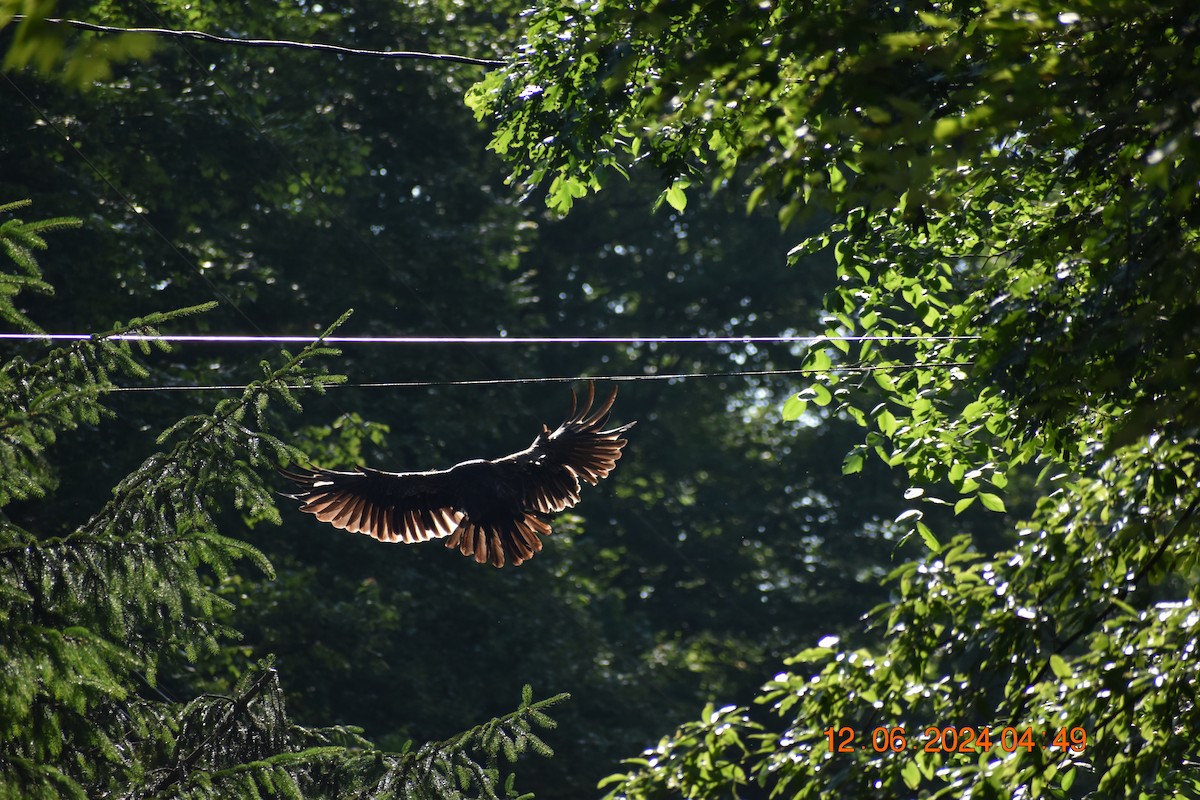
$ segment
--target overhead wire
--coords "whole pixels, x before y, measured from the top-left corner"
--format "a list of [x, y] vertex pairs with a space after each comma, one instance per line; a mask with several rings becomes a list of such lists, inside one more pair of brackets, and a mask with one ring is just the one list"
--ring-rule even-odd
[[[93, 172], [147, 228], [166, 244], [175, 255], [204, 281], [217, 299], [230, 307], [255, 330], [262, 334], [260, 326], [227, 294], [216, 285], [193, 260], [183, 253], [166, 234], [162, 232], [104, 170], [80, 148], [72, 146], [71, 150], [76, 153]], [[235, 93], [216, 76], [211, 76], [214, 83], [232, 102], [243, 122], [254, 131], [255, 135], [291, 166], [313, 197], [350, 236], [354, 238], [383, 266], [392, 267], [358, 231], [348, 224], [326, 204], [309, 179], [305, 170], [298, 169], [294, 159], [280, 149], [238, 104]], [[0, 72], [11, 87], [65, 143], [71, 144], [70, 137], [43, 108], [6, 74]], [[450, 329], [418, 290], [393, 268], [392, 275], [443, 328]], [[185, 44], [180, 43], [181, 49], [196, 66], [203, 70], [206, 65]], [[161, 19], [153, 8], [143, 2], [142, 6], [154, 17]], [[222, 37], [194, 37], [219, 41]], [[72, 338], [88, 339], [88, 335], [80, 335]], [[105, 26], [94, 26], [92, 30], [102, 30]], [[7, 335], [2, 338], [21, 338], [15, 335]], [[486, 368], [492, 369], [491, 365], [481, 361]], [[41, 336], [52, 340], [59, 337]], [[311, 341], [316, 337], [309, 337], [304, 341]]]
[[[804, 368], [761, 370], [744, 370], [708, 372], [624, 374], [595, 376], [558, 376], [449, 380], [425, 380], [320, 384], [322, 388], [355, 388], [359, 389], [513, 385], [567, 383], [583, 380], [627, 382], [737, 377], [843, 373], [854, 374], [867, 374], [884, 371], [906, 371], [971, 366], [973, 361], [918, 364], [850, 365], [819, 368]], [[191, 384], [186, 385], [118, 386], [105, 388], [105, 392], [234, 391], [245, 390], [251, 384], [225, 384], [215, 385]], [[289, 385], [290, 389], [315, 389], [316, 384], [302, 384]]]
[[[318, 342], [330, 344], [447, 345], [642, 344], [813, 344], [840, 342], [873, 343], [879, 344], [935, 340], [944, 341], [973, 340], [978, 336], [935, 336], [913, 335], [887, 336], [863, 335], [832, 336], [794, 335], [765, 336], [551, 337], [466, 336], [458, 337], [396, 336], [352, 336], [236, 335], [116, 334], [105, 339], [121, 341], [148, 341], [174, 343], [237, 344], [247, 343], [310, 344]], [[832, 373], [867, 373], [879, 371], [930, 369], [969, 366], [969, 362], [900, 363], [871, 365], [859, 364], [840, 365], [821, 368], [804, 368], [674, 373], [647, 373], [586, 377], [615, 382]], [[484, 386], [574, 382], [583, 376], [544, 376], [544, 377], [395, 381], [321, 384], [325, 387], [372, 389], [381, 388], [416, 388], [442, 386]], [[244, 391], [250, 384], [178, 385], [116, 386], [106, 388], [106, 392]], [[0, 332], [0, 340], [82, 341], [92, 338], [89, 334]], [[312, 389], [314, 385], [298, 384], [292, 389]]]
[[[952, 341], [978, 339], [974, 336], [693, 336], [611, 337], [407, 336], [335, 336], [327, 337], [268, 335], [186, 255], [166, 236], [86, 153], [75, 147], [71, 148], [141, 221], [207, 283], [212, 293], [242, 316], [260, 334], [250, 335], [119, 334], [106, 338], [119, 341], [151, 341], [181, 343], [289, 343], [308, 344], [320, 341], [331, 344], [689, 344], [760, 344], [771, 343], [812, 344], [822, 342], [895, 342], [929, 340]], [[944, 367], [952, 364], [851, 365], [820, 370], [799, 369], [623, 375], [611, 376], [607, 380], [620, 381], [801, 374], [824, 371], [867, 372], [882, 369], [911, 369]], [[331, 384], [348, 388], [399, 388], [458, 385], [493, 385], [572, 381], [573, 377], [388, 382]], [[245, 389], [245, 384], [113, 387], [108, 391], [204, 391]], [[0, 340], [77, 341], [93, 338], [92, 334], [0, 332]], [[6, 81], [62, 140], [69, 143], [71, 139], [33, 99], [5, 74]], [[244, 111], [240, 114], [256, 135], [288, 162], [292, 161]], [[193, 32], [172, 32], [181, 36], [229, 44], [265, 43], [259, 40], [236, 40]], [[436, 319], [439, 315], [403, 277], [397, 276], [400, 282]], [[387, 263], [351, 226], [344, 226], [380, 263]], [[108, 27], [64, 19], [64, 24], [109, 33]], [[201, 68], [203, 63], [187, 46], [181, 47], [190, 59]], [[235, 94], [218, 79], [215, 83], [231, 100]], [[157, 13], [143, 2], [143, 6], [155, 17]], [[301, 174], [308, 188], [313, 189], [306, 176]], [[278, 47], [299, 43], [277, 42]], [[360, 51], [360, 55], [375, 55], [370, 51]], [[331, 46], [316, 49], [341, 49]]]
[[[232, 103], [232, 107], [243, 123], [285, 163], [303, 186], [309, 191], [309, 198], [327, 213], [333, 222], [366, 250], [374, 260], [389, 271], [389, 275], [403, 287], [440, 327], [449, 332], [453, 330], [438, 311], [396, 264], [384, 258], [359, 229], [346, 221], [342, 212], [329, 204], [310, 178], [308, 170], [300, 169], [296, 159], [277, 144], [245, 109], [246, 104], [239, 95], [244, 94], [228, 86], [216, 71], [209, 71], [204, 61], [184, 42], [180, 42], [179, 46], [186, 56], [211, 79], [213, 83]], [[139, 4], [151, 16], [165, 26], [163, 18], [153, 6], [145, 0], [140, 0]], [[473, 358], [488, 370], [495, 372], [494, 366], [472, 353]], [[470, 63], [462, 59], [448, 59], [462, 63]], [[360, 55], [370, 53], [361, 50]]]
[[[65, 18], [38, 18], [38, 23], [64, 25], [91, 32], [127, 34], [138, 34], [189, 39], [227, 45], [266, 48], [282, 48], [328, 52], [340, 55], [360, 56], [381, 59], [412, 59], [433, 60], [481, 66], [504, 66], [509, 62], [493, 59], [484, 59], [456, 54], [404, 51], [361, 49], [329, 44], [271, 39], [248, 39], [216, 35], [202, 31], [144, 27], [118, 27]], [[13, 22], [22, 22], [29, 17], [19, 14], [12, 17]]]
[[[207, 283], [214, 295], [229, 305], [257, 331], [259, 335], [224, 335], [120, 334], [108, 338], [119, 341], [150, 341], [184, 343], [291, 343], [306, 344], [321, 341], [331, 344], [668, 344], [716, 343], [737, 344], [789, 343], [810, 344], [825, 341], [861, 342], [893, 342], [924, 340], [966, 340], [979, 338], [972, 336], [698, 336], [607, 337], [411, 336], [338, 336], [328, 337], [268, 335], [190, 259], [164, 234], [87, 154], [77, 148], [72, 148], [103, 182], [116, 193], [130, 210]], [[0, 340], [80, 341], [92, 338], [91, 334], [36, 334], [0, 332]], [[6, 75], [7, 82], [65, 142], [71, 139], [43, 109]], [[242, 118], [262, 141], [288, 162], [293, 162], [249, 116], [239, 109]], [[746, 372], [679, 374], [679, 378], [757, 374], [799, 374], [805, 370], [767, 370]], [[410, 382], [355, 384], [362, 388], [460, 384], [465, 382]], [[175, 32], [182, 36], [224, 43], [243, 44], [252, 40], [235, 40], [194, 32]], [[439, 316], [414, 287], [397, 274], [398, 280], [435, 318]], [[384, 259], [351, 226], [343, 226], [378, 260], [386, 265]], [[108, 33], [108, 27], [64, 19], [65, 24]], [[539, 379], [491, 379], [494, 384], [533, 382]], [[204, 63], [185, 45], [180, 46], [197, 67]], [[232, 100], [235, 93], [220, 80], [215, 80], [216, 85]], [[613, 379], [661, 379], [668, 376], [620, 376]], [[156, 18], [158, 14], [143, 1], [142, 6]], [[131, 391], [149, 390], [154, 387], [126, 387]], [[299, 172], [309, 189], [313, 189], [305, 174]], [[183, 388], [163, 386], [162, 390], [179, 390]], [[372, 55], [371, 51], [361, 51], [361, 55]], [[317, 201], [322, 202], [318, 193], [314, 192]], [[192, 387], [201, 391], [209, 387]], [[490, 381], [475, 381], [484, 385]]]
[[[178, 334], [149, 334], [127, 333], [103, 337], [111, 341], [134, 341], [180, 343], [214, 343], [231, 344], [254, 343], [309, 344], [320, 342], [331, 344], [468, 344], [475, 345], [508, 344], [815, 344], [826, 342], [862, 342], [885, 343], [893, 342], [974, 340], [980, 337], [968, 335], [850, 335], [842, 336], [810, 335], [674, 336], [597, 336], [587, 337], [521, 336], [340, 336], [209, 334], [198, 335]], [[75, 333], [46, 333], [0, 332], [0, 340], [16, 340], [81, 341], [93, 338], [93, 334]]]

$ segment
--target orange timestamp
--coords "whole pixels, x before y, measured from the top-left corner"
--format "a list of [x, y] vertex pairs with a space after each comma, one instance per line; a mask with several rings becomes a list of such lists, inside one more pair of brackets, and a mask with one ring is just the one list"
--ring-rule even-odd
[[1081, 727], [1065, 727], [1044, 731], [1036, 731], [1031, 727], [1020, 728], [1009, 726], [994, 729], [990, 726], [977, 727], [963, 726], [927, 726], [917, 736], [910, 736], [904, 727], [875, 727], [867, 739], [860, 741], [859, 731], [850, 726], [831, 727], [824, 730], [830, 753], [851, 753], [861, 751], [873, 751], [877, 753], [915, 751], [930, 753], [968, 753], [991, 752], [994, 748], [1010, 753], [1022, 750], [1029, 752], [1035, 749], [1059, 749], [1064, 751], [1081, 752], [1088, 746], [1087, 731]]

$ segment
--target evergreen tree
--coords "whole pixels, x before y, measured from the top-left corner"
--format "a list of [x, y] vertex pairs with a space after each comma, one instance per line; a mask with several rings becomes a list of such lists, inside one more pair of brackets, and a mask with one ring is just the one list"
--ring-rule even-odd
[[[308, 728], [289, 721], [278, 674], [268, 658], [223, 694], [177, 697], [159, 682], [160, 667], [173, 660], [199, 661], [219, 651], [220, 642], [233, 634], [218, 621], [224, 601], [217, 590], [237, 567], [247, 563], [270, 576], [272, 566], [255, 547], [219, 532], [221, 505], [228, 502], [246, 518], [278, 521], [278, 512], [259, 474], [295, 455], [270, 429], [275, 406], [297, 408], [296, 388], [321, 389], [342, 379], [319, 371], [310, 362], [336, 352], [318, 342], [262, 366], [262, 375], [239, 396], [218, 402], [211, 412], [186, 416], [161, 434], [158, 450], [115, 486], [111, 499], [74, 530], [31, 530], [23, 518], [53, 518], [28, 513], [55, 486], [55, 441], [84, 425], [99, 425], [109, 414], [103, 401], [118, 381], [147, 375], [138, 354], [162, 345], [120, 338], [126, 334], [151, 334], [205, 306], [147, 316], [42, 355], [10, 358], [0, 369], [0, 393], [5, 399], [0, 427], [0, 740], [0, 798], [118, 797], [512, 797], [514, 779], [503, 767], [528, 750], [550, 754], [533, 729], [553, 725], [544, 710], [562, 697], [535, 703], [527, 687], [518, 710], [443, 741], [391, 753], [380, 751], [351, 727]], [[33, 254], [44, 247], [43, 233], [77, 223], [63, 218], [29, 223], [10, 217], [23, 203], [1, 205], [0, 245], [18, 269], [3, 272], [0, 317], [25, 332], [39, 330], [13, 303], [22, 288], [48, 292]]]

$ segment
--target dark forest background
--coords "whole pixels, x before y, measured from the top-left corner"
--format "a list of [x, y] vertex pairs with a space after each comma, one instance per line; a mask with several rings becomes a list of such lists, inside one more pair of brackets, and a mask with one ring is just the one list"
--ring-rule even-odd
[[[26, 313], [49, 332], [89, 332], [143, 314], [216, 299], [218, 309], [171, 327], [169, 333], [315, 334], [349, 308], [355, 313], [337, 334], [356, 336], [768, 336], [816, 332], [832, 260], [785, 266], [790, 241], [770, 214], [748, 216], [739, 197], [694, 198], [684, 214], [653, 204], [660, 189], [653, 175], [614, 185], [563, 220], [504, 184], [506, 171], [462, 100], [481, 67], [172, 42], [85, 91], [19, 72], [7, 76], [0, 150], [0, 199], [34, 198], [34, 214], [80, 217], [80, 229], [54, 235], [41, 267], [55, 294], [26, 300]], [[526, 762], [522, 782], [543, 797], [577, 797], [711, 698], [744, 703], [793, 650], [831, 634], [850, 635], [865, 611], [886, 597], [878, 583], [900, 551], [887, 507], [900, 490], [882, 468], [844, 479], [839, 458], [856, 436], [851, 423], [783, 424], [778, 411], [795, 380], [752, 375], [622, 383], [614, 420], [639, 422], [618, 471], [559, 522], [542, 555], [518, 569], [486, 570], [439, 546], [392, 547], [321, 526], [285, 503], [282, 525], [248, 525], [227, 511], [226, 524], [270, 556], [277, 578], [237, 573], [219, 588], [236, 606], [225, 621], [245, 635], [214, 661], [175, 664], [159, 682], [175, 698], [218, 687], [257, 658], [275, 653], [292, 714], [303, 723], [354, 723], [383, 746], [441, 738], [503, 712], [527, 682], [540, 694], [571, 693], [547, 739], [557, 757]], [[320, 465], [423, 469], [512, 452], [566, 412], [569, 392], [563, 384], [453, 386], [454, 381], [571, 376], [749, 372], [799, 367], [797, 345], [350, 345], [331, 368], [358, 382], [431, 382], [420, 388], [334, 389], [283, 422]], [[317, 12], [304, 6], [211, 12], [209, 27], [378, 47], [505, 57], [516, 6], [360, 3]], [[150, 450], [159, 431], [183, 414], [211, 407], [215, 393], [154, 391], [109, 395], [113, 417], [57, 443], [58, 485], [47, 499], [8, 512], [23, 526], [64, 533], [79, 523]], [[278, 345], [184, 345], [150, 359], [146, 385], [245, 384]], [[36, 354], [43, 345], [8, 343], [6, 351]], [[143, 8], [128, 23], [155, 24]]]
[[[0, 0], [0, 315], [4, 331], [106, 334], [88, 342], [0, 341], [0, 798], [114, 797], [567, 798], [1199, 796], [1200, 621], [1198, 257], [1200, 18], [1191, 1], [809, 3], [390, 3], [62, 2]], [[638, 422], [615, 472], [558, 521], [541, 554], [517, 569], [480, 566], [435, 542], [410, 548], [337, 531], [298, 512], [274, 466], [305, 457], [327, 468], [427, 469], [515, 451], [566, 413], [570, 390], [619, 381], [614, 423]], [[368, 337], [739, 337], [727, 343], [346, 344], [339, 351], [258, 341], [141, 347], [106, 336], [114, 332], [315, 336], [342, 319], [337, 335]], [[406, 58], [85, 30], [45, 19], [50, 13], [103, 24], [468, 57]]]

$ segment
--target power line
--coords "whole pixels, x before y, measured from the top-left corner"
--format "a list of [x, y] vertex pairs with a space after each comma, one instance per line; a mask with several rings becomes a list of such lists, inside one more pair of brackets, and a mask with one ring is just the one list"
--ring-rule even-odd
[[[351, 225], [345, 218], [344, 209], [330, 205], [322, 192], [315, 187], [309, 175], [310, 170], [301, 169], [291, 154], [280, 147], [260, 124], [254, 115], [246, 111], [246, 107], [254, 104], [244, 101], [244, 93], [225, 83], [216, 72], [210, 72], [204, 63], [185, 42], [181, 42], [180, 48], [206, 78], [210, 76], [220, 90], [231, 102], [235, 113], [256, 136], [274, 152], [290, 167], [292, 174], [299, 175], [301, 181], [317, 204], [326, 211], [339, 227], [343, 229], [379, 263], [385, 267], [393, 278], [429, 313], [430, 317], [448, 333], [453, 333], [452, 329], [444, 320], [438, 309], [426, 299], [422, 291], [408, 277], [405, 269], [391, 262], [395, 259], [385, 259], [371, 242], [367, 240], [357, 226]], [[146, 0], [141, 0], [140, 4], [148, 14], [163, 23], [163, 19], [152, 5]], [[494, 371], [493, 367], [478, 354], [471, 352], [471, 357], [489, 371]], [[326, 121], [327, 127], [337, 135], [331, 123]], [[252, 325], [259, 334], [263, 330], [257, 325]]]
[[[460, 55], [411, 51], [391, 51], [360, 49], [328, 44], [269, 39], [247, 39], [216, 35], [200, 31], [145, 27], [128, 28], [97, 24], [79, 20], [54, 18], [43, 18], [36, 20], [41, 23], [63, 25], [94, 32], [128, 34], [139, 34], [188, 39], [228, 45], [265, 48], [281, 48], [329, 52], [344, 55], [368, 57], [383, 59], [421, 59], [493, 67], [505, 66], [508, 62]], [[12, 19], [17, 22], [25, 22], [28, 18], [24, 15], [14, 15]]]
[[[626, 382], [757, 376], [770, 376], [837, 373], [860, 374], [882, 371], [946, 368], [971, 366], [973, 361], [918, 364], [864, 365], [850, 365], [839, 367], [735, 371], [593, 376], [552, 376], [519, 378], [345, 383], [322, 384], [322, 388], [352, 388], [367, 389], [390, 388], [420, 388], [466, 386], [486, 386], [576, 382], [582, 380]], [[224, 384], [220, 385], [182, 385], [114, 386], [104, 389], [109, 393], [189, 391], [243, 391], [249, 384]], [[317, 388], [310, 384], [289, 385], [290, 389], [306, 390]]]
[[[214, 334], [210, 335], [141, 334], [129, 333], [103, 337], [111, 341], [237, 344], [273, 343], [288, 344], [310, 344], [320, 341], [330, 344], [389, 344], [410, 345], [477, 344], [481, 345], [504, 344], [779, 344], [815, 344], [825, 342], [874, 342], [878, 343], [928, 341], [966, 341], [980, 338], [972, 335], [830, 336], [640, 336], [557, 337], [545, 336], [520, 337], [514, 336], [330, 336], [322, 339], [315, 336]], [[93, 335], [76, 333], [44, 333], [0, 332], [0, 340], [59, 341], [82, 341], [92, 339]]]

